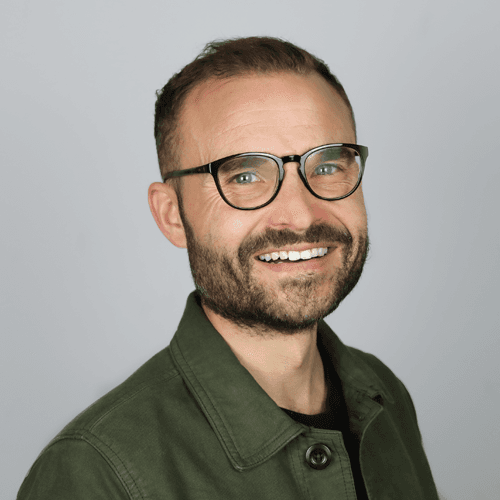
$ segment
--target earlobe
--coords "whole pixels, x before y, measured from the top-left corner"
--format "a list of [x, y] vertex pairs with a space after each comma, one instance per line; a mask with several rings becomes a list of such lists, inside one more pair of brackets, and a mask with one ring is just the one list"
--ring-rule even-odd
[[156, 182], [149, 185], [148, 196], [148, 201], [151, 212], [160, 230], [169, 241], [175, 246], [182, 248], [187, 248], [185, 234], [179, 210], [177, 197], [174, 189], [170, 186], [163, 183]]

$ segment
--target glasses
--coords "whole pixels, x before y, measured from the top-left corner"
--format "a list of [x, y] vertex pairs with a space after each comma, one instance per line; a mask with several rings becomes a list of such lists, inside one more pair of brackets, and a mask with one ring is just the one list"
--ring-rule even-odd
[[330, 144], [317, 147], [301, 155], [289, 155], [281, 158], [267, 153], [244, 153], [229, 156], [199, 167], [169, 172], [164, 178], [164, 182], [171, 178], [204, 173], [210, 173], [213, 177], [220, 195], [229, 206], [240, 210], [253, 210], [261, 208], [271, 203], [279, 193], [285, 175], [284, 164], [290, 162], [300, 162], [299, 175], [307, 189], [317, 198], [329, 201], [340, 200], [353, 194], [361, 183], [369, 148], [360, 145], [342, 143], [344, 144]]

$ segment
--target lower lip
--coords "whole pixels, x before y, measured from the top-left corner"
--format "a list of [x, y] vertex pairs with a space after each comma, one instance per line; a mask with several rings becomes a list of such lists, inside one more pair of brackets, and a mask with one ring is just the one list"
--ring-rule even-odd
[[285, 261], [277, 264], [271, 264], [266, 261], [262, 261], [258, 258], [257, 261], [270, 270], [274, 272], [290, 272], [310, 270], [323, 270], [327, 264], [330, 256], [334, 249], [332, 248], [328, 248], [328, 253], [322, 257], [318, 258], [312, 258], [308, 260], [302, 260], [294, 262], [289, 262]]

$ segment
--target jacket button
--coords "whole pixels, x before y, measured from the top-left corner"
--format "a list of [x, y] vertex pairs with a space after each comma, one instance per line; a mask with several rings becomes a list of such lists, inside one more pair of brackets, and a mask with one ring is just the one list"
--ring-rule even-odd
[[330, 463], [332, 454], [330, 449], [325, 445], [320, 443], [316, 443], [308, 448], [306, 452], [305, 458], [310, 467], [318, 470], [322, 470], [326, 468]]

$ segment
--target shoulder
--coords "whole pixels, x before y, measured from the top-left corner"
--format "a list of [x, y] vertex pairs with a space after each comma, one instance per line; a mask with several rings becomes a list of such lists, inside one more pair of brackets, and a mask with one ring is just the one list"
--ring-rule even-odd
[[176, 385], [181, 382], [175, 380], [180, 378], [178, 372], [174, 366], [170, 354], [170, 348], [167, 347], [151, 358], [123, 382], [100, 398], [74, 418], [61, 432], [58, 436], [72, 432], [78, 429], [92, 432], [105, 426], [110, 420], [114, 425], [127, 415], [136, 413], [139, 407], [145, 409], [146, 402], [153, 406], [159, 398], [160, 394], [164, 395], [169, 392], [175, 392]]
[[389, 367], [377, 357], [370, 353], [366, 352], [354, 347], [346, 346], [347, 349], [350, 353], [352, 355], [366, 364], [387, 384], [397, 386], [400, 381], [399, 379]]
[[142, 446], [147, 448], [149, 436], [156, 427], [160, 415], [166, 415], [166, 431], [173, 414], [177, 419], [179, 411], [185, 411], [185, 402], [189, 398], [183, 382], [172, 361], [169, 346], [155, 355], [122, 383], [96, 401], [78, 415], [44, 448], [31, 468], [20, 489], [18, 499], [52, 499], [66, 498], [66, 494], [75, 499], [86, 498], [85, 492], [103, 492], [95, 499], [115, 498], [119, 499], [141, 498], [129, 472], [134, 466], [130, 457], [138, 458]]
[[129, 500], [136, 497], [127, 485], [128, 481], [127, 471], [118, 469], [116, 464], [81, 436], [74, 439], [67, 436], [55, 438], [44, 450], [33, 465], [22, 484], [18, 493], [17, 500], [65, 500], [70, 497], [74, 500], [93, 498], [95, 500], [103, 500], [111, 498], [119, 500]]
[[350, 346], [345, 346], [351, 354], [366, 365], [378, 378], [385, 393], [391, 397], [397, 407], [402, 407], [410, 413], [416, 422], [417, 417], [415, 407], [409, 392], [405, 385], [387, 365], [376, 356], [372, 354]]

